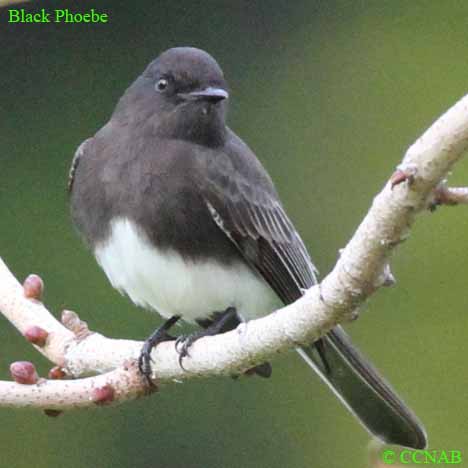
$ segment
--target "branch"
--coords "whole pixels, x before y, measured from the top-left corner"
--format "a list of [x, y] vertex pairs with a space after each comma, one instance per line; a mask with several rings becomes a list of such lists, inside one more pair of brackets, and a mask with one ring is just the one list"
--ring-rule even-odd
[[429, 210], [434, 211], [437, 206], [443, 205], [454, 206], [460, 204], [468, 204], [468, 187], [447, 187], [445, 179], [434, 190], [432, 199], [429, 200]]
[[[434, 191], [444, 179], [454, 164], [468, 147], [468, 96], [465, 96], [426, 131], [409, 149], [397, 170], [374, 200], [368, 213], [342, 253], [336, 265], [319, 286], [312, 287], [297, 301], [265, 317], [242, 324], [235, 330], [221, 335], [206, 337], [195, 342], [181, 369], [173, 342], [162, 343], [153, 352], [153, 380], [155, 384], [211, 375], [239, 373], [278, 353], [302, 343], [310, 343], [324, 334], [337, 324], [356, 317], [358, 307], [379, 287], [393, 283], [388, 263], [395, 247], [406, 238], [417, 213], [425, 209], [435, 197]], [[75, 378], [98, 373], [103, 375], [70, 381], [28, 381], [31, 385], [0, 381], [0, 406], [30, 406], [59, 409], [77, 406], [90, 406], [99, 402], [122, 401], [144, 394], [147, 389], [134, 365], [128, 365], [139, 356], [142, 342], [110, 339], [96, 333], [91, 333], [75, 314], [65, 311], [60, 324], [37, 299], [38, 294], [29, 294], [28, 283], [23, 288], [0, 260], [0, 311], [48, 358], [63, 369], [64, 373]], [[18, 381], [18, 376], [12, 371], [13, 377]]]

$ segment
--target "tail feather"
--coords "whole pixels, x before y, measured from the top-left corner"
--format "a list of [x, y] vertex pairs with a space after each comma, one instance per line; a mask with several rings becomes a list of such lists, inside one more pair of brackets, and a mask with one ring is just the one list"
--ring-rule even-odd
[[424, 449], [427, 445], [427, 436], [424, 428], [418, 419], [399, 397], [373, 366], [351, 343], [349, 338], [339, 325], [317, 343], [307, 347], [297, 348], [298, 353], [319, 375], [345, 406], [362, 424], [370, 433], [386, 443], [396, 444], [417, 449]]

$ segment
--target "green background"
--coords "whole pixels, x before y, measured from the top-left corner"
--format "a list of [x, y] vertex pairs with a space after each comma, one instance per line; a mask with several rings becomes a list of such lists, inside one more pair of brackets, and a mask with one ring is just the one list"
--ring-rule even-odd
[[[81, 244], [71, 227], [65, 190], [68, 168], [76, 146], [106, 122], [118, 98], [149, 61], [169, 46], [192, 45], [208, 50], [221, 63], [231, 88], [230, 126], [249, 143], [273, 177], [286, 207], [323, 275], [329, 271], [370, 205], [408, 147], [432, 121], [468, 91], [468, 2], [459, 1], [151, 1], [131, 2], [40, 2], [21, 6], [30, 9], [68, 7], [82, 11], [92, 7], [109, 14], [109, 24], [8, 24], [4, 8], [0, 15], [0, 254], [20, 279], [34, 271], [46, 281], [46, 304], [58, 315], [63, 307], [74, 309], [96, 330], [113, 337], [144, 339], [160, 321], [158, 317], [137, 308], [111, 288], [89, 252]], [[368, 436], [293, 352], [275, 359], [273, 378], [210, 379], [169, 386], [149, 398], [108, 409], [68, 412], [55, 419], [43, 416], [39, 411], [0, 409], [0, 467], [229, 468], [330, 468], [367, 466]], [[420, 216], [408, 241], [399, 247], [391, 265], [398, 285], [378, 292], [348, 330], [425, 423], [433, 449], [461, 449], [468, 467], [468, 384], [466, 358], [468, 351], [468, 207], [445, 208]], [[0, 319], [0, 378], [9, 379], [8, 365], [14, 360], [33, 359], [44, 376], [50, 366], [6, 320]], [[468, 166], [461, 163], [449, 180], [453, 185], [468, 184]]]

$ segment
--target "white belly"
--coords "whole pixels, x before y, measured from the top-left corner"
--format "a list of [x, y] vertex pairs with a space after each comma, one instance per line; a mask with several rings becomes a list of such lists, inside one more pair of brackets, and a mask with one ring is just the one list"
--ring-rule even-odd
[[206, 262], [197, 262], [187, 261], [174, 251], [162, 252], [151, 245], [143, 232], [130, 220], [122, 218], [112, 220], [111, 235], [107, 241], [96, 247], [95, 254], [98, 262], [114, 287], [128, 295], [135, 304], [156, 310], [165, 318], [178, 314], [188, 321], [209, 316], [216, 311], [222, 311], [231, 306], [235, 307], [240, 317], [246, 320], [267, 314], [281, 305], [280, 301], [265, 281], [255, 274], [244, 264], [240, 262], [227, 266], [214, 261]]

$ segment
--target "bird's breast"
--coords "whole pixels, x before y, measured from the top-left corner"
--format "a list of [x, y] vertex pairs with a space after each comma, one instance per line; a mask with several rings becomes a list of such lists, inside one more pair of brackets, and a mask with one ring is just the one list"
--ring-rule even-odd
[[223, 311], [228, 307], [235, 307], [242, 318], [248, 319], [267, 314], [280, 305], [278, 298], [266, 282], [241, 261], [225, 264], [213, 258], [186, 259], [171, 248], [159, 248], [153, 245], [136, 223], [126, 218], [116, 218], [111, 221], [110, 234], [106, 240], [98, 243], [95, 247], [95, 253], [97, 260], [113, 286], [120, 291], [127, 294], [135, 304], [155, 310], [167, 318], [173, 315], [181, 315], [185, 320], [193, 322], [197, 319], [207, 317], [216, 311]]

